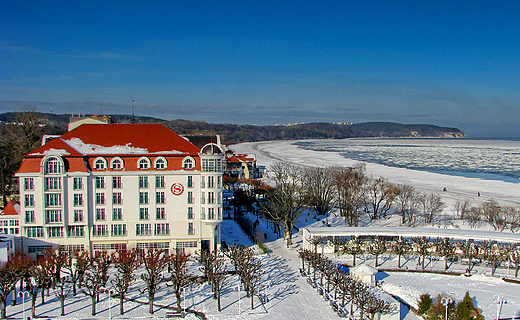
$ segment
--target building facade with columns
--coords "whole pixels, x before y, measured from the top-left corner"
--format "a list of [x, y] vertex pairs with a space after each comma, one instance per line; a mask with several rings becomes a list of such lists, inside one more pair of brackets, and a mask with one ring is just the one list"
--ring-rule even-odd
[[159, 124], [83, 124], [27, 154], [17, 174], [20, 184], [20, 227], [23, 250], [34, 255], [43, 253], [49, 247], [63, 246], [67, 249], [87, 250], [91, 252], [103, 250], [114, 251], [136, 247], [141, 249], [160, 248], [171, 252], [176, 249], [191, 253], [204, 249], [213, 250], [221, 245], [220, 224], [222, 220], [222, 165], [224, 154], [222, 146], [217, 143], [210, 143], [198, 148], [186, 138]]

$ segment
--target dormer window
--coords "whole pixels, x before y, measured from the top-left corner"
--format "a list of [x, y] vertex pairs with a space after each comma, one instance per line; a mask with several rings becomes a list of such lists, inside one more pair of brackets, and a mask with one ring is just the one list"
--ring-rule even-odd
[[122, 159], [118, 158], [114, 158], [111, 162], [111, 168], [114, 170], [119, 170], [123, 169], [123, 163]]
[[162, 157], [160, 157], [155, 160], [155, 165], [154, 165], [156, 169], [165, 169], [167, 164], [166, 159]]
[[185, 158], [183, 162], [183, 168], [186, 169], [193, 169], [194, 167], [194, 160], [191, 158]]
[[94, 161], [94, 166], [95, 170], [102, 170], [106, 169], [106, 160], [102, 158], [99, 158]]
[[62, 169], [60, 160], [56, 158], [52, 157], [54, 158], [49, 158], [45, 163], [45, 174], [58, 174], [62, 173]]
[[141, 158], [138, 162], [138, 168], [141, 169], [149, 169], [150, 167], [150, 160], [147, 158]]

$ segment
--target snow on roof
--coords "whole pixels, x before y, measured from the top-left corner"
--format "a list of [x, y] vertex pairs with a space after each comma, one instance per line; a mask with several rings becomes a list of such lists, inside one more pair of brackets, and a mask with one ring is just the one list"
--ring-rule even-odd
[[63, 140], [79, 152], [85, 155], [98, 154], [147, 154], [148, 152], [147, 148], [132, 147], [131, 144], [133, 143], [128, 143], [125, 145], [116, 145], [108, 147], [103, 146], [94, 144], [89, 144], [85, 143], [79, 138], [72, 138], [68, 140]]
[[378, 270], [377, 270], [372, 267], [365, 264], [361, 264], [351, 270], [351, 271], [353, 274], [364, 275], [370, 275], [377, 274], [378, 272]]
[[432, 237], [464, 239], [483, 240], [493, 240], [505, 242], [520, 242], [520, 234], [501, 232], [474, 230], [451, 229], [437, 228], [416, 228], [394, 227], [316, 227], [314, 228], [305, 228], [311, 235], [344, 236], [366, 236], [370, 235], [391, 236], [418, 237]]
[[44, 150], [43, 153], [32, 153], [29, 155], [42, 155], [44, 156], [49, 155], [62, 156], [66, 155], [70, 155], [70, 154], [67, 150], [63, 149], [58, 149], [50, 148], [52, 149]]

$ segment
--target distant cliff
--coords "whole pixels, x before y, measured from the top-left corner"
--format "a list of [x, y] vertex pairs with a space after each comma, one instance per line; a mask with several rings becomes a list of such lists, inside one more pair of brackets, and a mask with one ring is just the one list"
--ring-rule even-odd
[[[225, 143], [238, 142], [273, 140], [306, 139], [333, 139], [379, 137], [438, 137], [461, 138], [465, 136], [460, 129], [424, 124], [403, 124], [387, 122], [372, 122], [349, 124], [317, 123], [300, 124], [288, 126], [264, 126], [221, 124], [212, 124], [204, 122], [183, 120], [174, 120], [170, 121], [149, 117], [135, 117], [135, 123], [161, 123], [180, 134], [220, 134]], [[59, 134], [66, 132], [69, 116], [44, 113], [39, 113], [40, 118], [46, 125], [46, 133]], [[132, 120], [130, 115], [110, 115], [111, 119], [116, 123], [128, 123]], [[0, 122], [9, 122], [14, 120], [14, 113], [0, 114]]]

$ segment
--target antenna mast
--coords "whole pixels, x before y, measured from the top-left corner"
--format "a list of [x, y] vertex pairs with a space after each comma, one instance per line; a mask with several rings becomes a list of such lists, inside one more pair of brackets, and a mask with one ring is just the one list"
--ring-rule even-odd
[[135, 116], [134, 112], [135, 106], [135, 100], [132, 100], [132, 116], [131, 123], [135, 123]]

